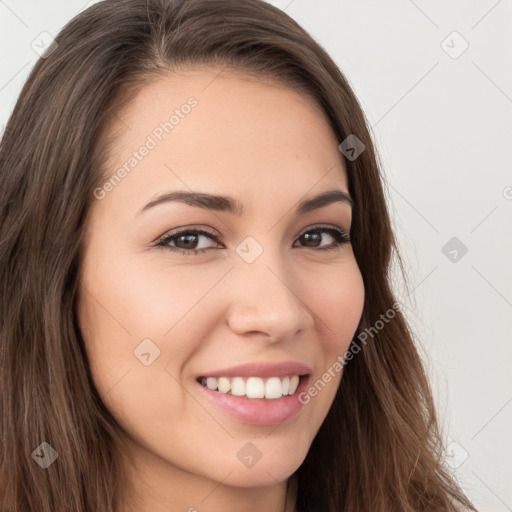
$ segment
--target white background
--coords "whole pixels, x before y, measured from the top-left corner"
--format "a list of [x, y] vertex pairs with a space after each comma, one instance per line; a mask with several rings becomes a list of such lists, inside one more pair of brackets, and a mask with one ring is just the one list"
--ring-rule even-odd
[[[284, 10], [304, 27], [328, 51], [352, 85], [367, 116], [381, 158], [392, 217], [409, 274], [409, 289], [398, 283], [397, 294], [425, 352], [451, 456], [450, 464], [466, 492], [481, 512], [504, 512], [512, 510], [512, 388], [509, 368], [512, 363], [512, 230], [512, 154], [511, 150], [512, 103], [512, 4], [511, 0], [451, 1], [389, 0], [385, 2], [345, 0], [273, 0], [273, 4]], [[87, 2], [80, 0], [0, 0], [0, 130], [5, 125], [22, 85], [38, 57], [30, 45], [44, 31], [54, 36]], [[442, 247], [454, 236], [468, 248], [466, 254], [449, 246], [443, 254]]]

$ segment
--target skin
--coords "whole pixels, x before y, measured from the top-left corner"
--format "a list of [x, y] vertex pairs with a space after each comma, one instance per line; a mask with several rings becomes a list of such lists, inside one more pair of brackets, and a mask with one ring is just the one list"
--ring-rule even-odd
[[[337, 251], [320, 251], [299, 236], [321, 223], [350, 232], [352, 211], [348, 203], [338, 202], [298, 217], [294, 212], [298, 201], [332, 188], [348, 192], [347, 176], [338, 141], [322, 111], [312, 99], [277, 84], [218, 69], [196, 68], [166, 76], [144, 87], [130, 104], [118, 115], [111, 129], [119, 135], [107, 164], [110, 177], [172, 112], [193, 95], [199, 102], [115, 188], [93, 203], [88, 221], [80, 279], [79, 320], [95, 385], [107, 407], [129, 435], [130, 451], [126, 456], [127, 469], [137, 488], [137, 500], [129, 510], [222, 512], [283, 512], [287, 482], [306, 457], [311, 444], [331, 406], [341, 378], [341, 371], [293, 418], [278, 425], [258, 426], [240, 422], [206, 400], [195, 380], [199, 374], [252, 361], [277, 362], [292, 360], [311, 365], [313, 384], [347, 350], [363, 311], [364, 284], [350, 244], [341, 244]], [[179, 202], [163, 203], [138, 215], [138, 211], [159, 193], [179, 189], [234, 196], [247, 210], [241, 217], [225, 212], [206, 210]], [[196, 243], [207, 252], [187, 255], [154, 245], [164, 234], [181, 227], [206, 228], [224, 237], [222, 243], [200, 235]], [[237, 246], [249, 235], [258, 241], [264, 252], [250, 265], [236, 252]], [[133, 353], [143, 339], [150, 339], [160, 349], [160, 356], [146, 367]], [[250, 468], [241, 463], [236, 453], [249, 441], [263, 454], [260, 460]], [[332, 245], [336, 240], [325, 231], [316, 246]], [[294, 511], [294, 492], [290, 493], [286, 510]], [[170, 244], [186, 246], [181, 238]]]

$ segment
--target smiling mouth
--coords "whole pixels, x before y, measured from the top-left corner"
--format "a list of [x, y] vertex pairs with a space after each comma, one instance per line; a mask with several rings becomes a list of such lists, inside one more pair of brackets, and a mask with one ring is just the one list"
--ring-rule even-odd
[[221, 394], [237, 396], [242, 398], [255, 399], [280, 399], [288, 396], [295, 395], [298, 385], [311, 374], [297, 375], [292, 374], [282, 377], [273, 376], [263, 378], [255, 376], [217, 377], [207, 377], [201, 376], [196, 379], [199, 384]]

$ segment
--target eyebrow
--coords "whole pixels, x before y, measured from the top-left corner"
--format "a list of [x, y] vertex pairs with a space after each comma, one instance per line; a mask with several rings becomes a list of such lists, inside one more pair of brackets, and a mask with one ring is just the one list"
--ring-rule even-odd
[[[138, 215], [156, 206], [164, 203], [176, 201], [188, 204], [195, 207], [230, 213], [239, 216], [243, 215], [244, 209], [243, 204], [229, 196], [222, 196], [190, 191], [173, 191], [158, 196], [143, 207], [138, 213]], [[334, 203], [341, 202], [349, 204], [352, 209], [354, 203], [351, 197], [344, 191], [337, 189], [333, 189], [321, 193], [313, 197], [301, 201], [298, 205], [296, 211], [296, 215], [302, 215], [317, 209], [322, 208]]]

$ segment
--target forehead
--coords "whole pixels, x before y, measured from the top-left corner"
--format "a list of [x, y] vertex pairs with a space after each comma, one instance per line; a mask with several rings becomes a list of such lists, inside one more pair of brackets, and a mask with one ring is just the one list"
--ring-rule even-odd
[[[140, 199], [138, 203], [166, 189], [179, 188], [203, 189], [213, 193], [251, 196], [251, 190], [263, 193], [273, 191], [273, 202], [279, 191], [301, 196], [317, 186], [323, 189], [335, 185], [347, 191], [346, 172], [343, 159], [338, 149], [338, 142], [324, 112], [312, 98], [275, 82], [260, 80], [248, 75], [214, 69], [191, 69], [171, 73], [144, 87], [113, 119], [111, 131], [115, 136], [107, 166], [107, 175], [111, 175], [124, 166], [126, 171], [121, 182], [109, 196], [109, 201], [122, 201], [135, 193]], [[140, 150], [147, 147], [142, 158]]]

